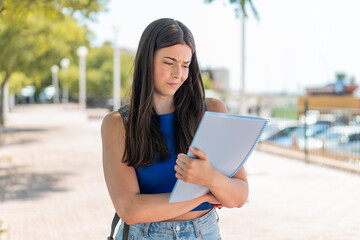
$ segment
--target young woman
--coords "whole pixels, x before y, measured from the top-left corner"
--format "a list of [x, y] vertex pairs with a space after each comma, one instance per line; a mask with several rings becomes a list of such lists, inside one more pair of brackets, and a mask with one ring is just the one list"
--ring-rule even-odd
[[[246, 202], [248, 195], [248, 185], [245, 172], [242, 167], [231, 179], [224, 175], [211, 166], [205, 153], [198, 149], [190, 149], [199, 159], [190, 158], [186, 154], [205, 110], [227, 113], [225, 105], [217, 99], [205, 99], [204, 89], [197, 59], [193, 35], [185, 25], [175, 19], [160, 19], [151, 23], [143, 32], [136, 55], [130, 104], [121, 107], [118, 111], [110, 113], [104, 118], [101, 130], [103, 147], [103, 164], [105, 179], [110, 196], [116, 211], [122, 220], [116, 239], [122, 239], [125, 222], [130, 226], [129, 236], [133, 239], [179, 239], [220, 239], [216, 213], [214, 208], [221, 206], [230, 208], [240, 207]], [[188, 202], [169, 203], [168, 199], [177, 179], [196, 184], [207, 186], [211, 192]]]

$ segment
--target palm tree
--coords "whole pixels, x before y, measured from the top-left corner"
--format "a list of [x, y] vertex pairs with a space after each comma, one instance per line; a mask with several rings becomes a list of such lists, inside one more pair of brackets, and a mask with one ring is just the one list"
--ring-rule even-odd
[[[240, 11], [242, 16], [241, 33], [242, 37], [241, 44], [242, 51], [241, 62], [241, 81], [240, 102], [240, 107], [239, 112], [241, 115], [245, 115], [247, 107], [246, 107], [245, 74], [245, 22], [247, 17], [246, 8], [246, 4], [249, 5], [255, 17], [255, 18], [259, 20], [259, 17], [257, 11], [254, 6], [252, 2], [252, 0], [229, 0], [230, 4], [234, 5], [235, 7], [235, 12], [237, 19], [240, 15]], [[206, 4], [207, 3], [211, 3], [215, 0], [204, 0]]]
[[[235, 7], [235, 11], [236, 17], [239, 17], [240, 10], [241, 10], [244, 16], [247, 17], [246, 9], [246, 4], [250, 5], [250, 7], [254, 15], [257, 19], [259, 19], [257, 11], [252, 2], [252, 0], [229, 0], [230, 4], [234, 5]], [[206, 4], [207, 3], [211, 3], [215, 1], [213, 0], [204, 0]]]

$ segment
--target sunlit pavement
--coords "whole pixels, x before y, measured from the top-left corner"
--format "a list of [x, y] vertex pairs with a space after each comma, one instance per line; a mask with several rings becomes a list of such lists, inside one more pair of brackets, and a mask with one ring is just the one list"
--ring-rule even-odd
[[[30, 105], [17, 107], [7, 118], [7, 124], [0, 139], [0, 159], [7, 159], [0, 162], [0, 218], [7, 226], [8, 240], [24, 239], [30, 240], [55, 239], [106, 239], [114, 211], [104, 183], [101, 161], [101, 143], [100, 132], [101, 118], [89, 119], [86, 113], [78, 110], [76, 105]], [[253, 239], [360, 239], [360, 175], [353, 174], [261, 152], [254, 152], [245, 165], [250, 185], [250, 195], [247, 203], [241, 209], [218, 209], [222, 238], [226, 240]]]

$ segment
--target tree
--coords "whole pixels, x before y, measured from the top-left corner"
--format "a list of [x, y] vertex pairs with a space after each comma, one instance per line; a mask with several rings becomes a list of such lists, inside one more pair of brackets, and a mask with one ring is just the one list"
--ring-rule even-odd
[[[249, 5], [255, 17], [258, 19], [258, 14], [256, 9], [253, 4], [252, 0], [229, 0], [229, 2], [230, 4], [235, 6], [235, 11], [236, 17], [239, 17], [240, 10], [247, 18], [246, 5], [246, 4]], [[215, 1], [216, 0], [204, 0], [205, 3], [211, 3]]]
[[[87, 59], [87, 92], [90, 98], [100, 96], [108, 98], [112, 97], [113, 93], [113, 49], [110, 43], [105, 43], [102, 47], [90, 49]], [[124, 50], [121, 53], [120, 61], [121, 67], [121, 95], [125, 98], [129, 97], [127, 94], [130, 88], [133, 71], [134, 53]]]
[[[0, 0], [0, 70], [3, 74], [3, 78], [0, 80], [2, 93], [6, 84], [14, 72], [21, 72], [25, 73], [27, 77], [32, 78], [35, 82], [48, 74], [51, 65], [59, 62], [61, 58], [66, 57], [75, 59], [76, 48], [81, 45], [89, 45], [86, 37], [90, 32], [84, 27], [79, 27], [74, 16], [78, 15], [84, 18], [94, 18], [94, 14], [105, 8], [107, 0], [81, 0], [77, 1], [69, 0], [56, 0], [52, 1], [44, 0]], [[4, 94], [1, 94], [0, 113], [0, 124], [4, 124], [3, 114]]]
[[336, 79], [339, 81], [344, 81], [346, 77], [346, 73], [344, 72], [338, 72], [334, 75], [336, 75]]
[[[246, 104], [245, 85], [245, 21], [247, 16], [246, 9], [246, 5], [250, 5], [251, 8], [254, 15], [257, 19], [259, 19], [257, 11], [254, 6], [252, 2], [252, 0], [229, 0], [230, 4], [234, 5], [235, 9], [236, 17], [239, 17], [241, 11], [242, 13], [242, 22], [241, 27], [242, 37], [241, 46], [242, 50], [241, 61], [241, 75], [240, 106], [239, 113], [243, 115], [244, 114], [246, 114], [247, 110]], [[205, 0], [205, 3], [211, 3], [215, 0]]]
[[213, 85], [212, 79], [210, 77], [208, 72], [203, 72], [201, 73], [203, 84], [204, 84], [204, 88], [207, 89], [213, 89], [214, 86]]
[[9, 81], [10, 83], [9, 88], [15, 92], [15, 93], [19, 93], [22, 88], [27, 85], [31, 85], [33, 83], [33, 79], [32, 79], [28, 77], [22, 72], [13, 72], [11, 76]]
[[[87, 63], [86, 67], [87, 71], [86, 75], [87, 79], [86, 90], [88, 99], [101, 98], [111, 98], [113, 93], [113, 49], [110, 43], [104, 43], [104, 46], [91, 48], [86, 58]], [[123, 99], [127, 99], [133, 73], [134, 53], [123, 49], [121, 52], [121, 94]], [[74, 98], [78, 98], [79, 86], [78, 79], [79, 73], [77, 65], [72, 64], [66, 72], [60, 71], [59, 76], [60, 84], [66, 83], [69, 87], [69, 92]]]

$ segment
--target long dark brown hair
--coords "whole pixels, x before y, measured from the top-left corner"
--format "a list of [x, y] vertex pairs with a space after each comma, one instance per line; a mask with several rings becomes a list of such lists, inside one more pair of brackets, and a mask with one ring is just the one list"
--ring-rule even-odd
[[160, 130], [160, 121], [158, 116], [154, 109], [153, 105], [154, 85], [153, 81], [154, 71], [154, 57], [155, 51], [164, 48], [179, 44], [187, 44], [192, 50], [192, 57], [189, 69], [189, 76], [175, 94], [174, 99], [175, 110], [174, 121], [175, 148], [177, 153], [186, 153], [204, 113], [205, 99], [204, 88], [198, 63], [195, 48], [195, 42], [191, 31], [183, 24], [176, 20], [167, 18], [163, 18], [155, 21], [148, 25], [141, 37], [135, 59], [133, 80], [129, 111], [129, 118], [126, 127], [126, 145], [123, 160], [128, 165], [137, 168], [144, 166], [148, 166], [158, 160], [164, 160], [170, 153], [165, 140]]

